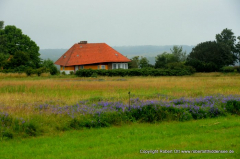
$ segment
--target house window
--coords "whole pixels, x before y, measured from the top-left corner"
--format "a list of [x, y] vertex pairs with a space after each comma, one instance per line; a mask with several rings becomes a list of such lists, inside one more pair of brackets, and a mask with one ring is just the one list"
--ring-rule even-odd
[[80, 64], [79, 69], [84, 69], [84, 67], [85, 66], [81, 65]]
[[112, 65], [112, 69], [128, 69], [128, 64], [126, 63], [113, 63]]
[[118, 69], [116, 67], [116, 63], [115, 65], [114, 63], [112, 69]]
[[101, 65], [101, 69], [105, 69], [105, 65]]
[[65, 68], [66, 67], [62, 66], [62, 70], [65, 70]]

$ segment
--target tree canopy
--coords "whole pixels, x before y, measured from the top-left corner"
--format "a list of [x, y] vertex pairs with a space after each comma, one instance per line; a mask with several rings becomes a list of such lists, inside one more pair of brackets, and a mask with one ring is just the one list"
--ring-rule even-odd
[[[5, 66], [13, 66], [9, 64], [11, 63], [12, 65], [13, 63], [15, 67], [22, 65], [28, 66], [34, 68], [38, 68], [40, 65], [41, 61], [39, 52], [39, 48], [34, 41], [31, 40], [28, 36], [23, 34], [22, 31], [14, 26], [6, 26], [6, 27], [0, 30], [0, 53], [1, 53], [7, 56], [10, 56], [10, 59], [4, 59], [9, 63]], [[23, 61], [19, 62], [20, 59], [19, 54], [24, 55], [25, 59], [21, 58]]]
[[0, 30], [3, 29], [4, 25], [4, 21], [0, 21]]
[[135, 56], [129, 60], [131, 60], [129, 63], [128, 67], [131, 68], [139, 68], [140, 67], [139, 62], [140, 64], [139, 56]]
[[209, 41], [203, 42], [199, 44], [195, 47], [192, 50], [187, 59], [187, 63], [185, 64], [195, 67], [197, 71], [207, 71], [205, 72], [217, 71], [224, 66], [233, 65], [236, 61], [237, 58], [236, 53], [237, 53], [235, 45], [236, 37], [235, 37], [233, 32], [229, 29], [224, 29], [221, 33], [216, 35], [216, 41]]
[[161, 54], [156, 56], [155, 59], [155, 68], [164, 68], [166, 64], [174, 62], [178, 62], [176, 60], [176, 58], [173, 54], [165, 52]]
[[237, 39], [238, 39], [238, 43], [235, 45], [236, 55], [238, 59], [239, 65], [240, 67], [240, 36], [238, 36]]
[[175, 60], [174, 62], [184, 62], [186, 60], [187, 56], [186, 55], [186, 51], [184, 51], [182, 50], [182, 46], [180, 46], [174, 45], [172, 49], [170, 49], [173, 56], [174, 56]]
[[42, 65], [42, 66], [50, 71], [51, 75], [53, 75], [57, 74], [57, 67], [55, 66], [53, 61], [49, 59], [45, 60], [43, 60]]

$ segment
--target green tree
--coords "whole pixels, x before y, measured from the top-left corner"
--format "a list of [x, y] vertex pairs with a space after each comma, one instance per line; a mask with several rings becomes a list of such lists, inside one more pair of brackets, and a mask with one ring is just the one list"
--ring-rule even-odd
[[235, 46], [236, 55], [238, 59], [239, 66], [240, 68], [240, 36], [237, 37], [238, 41], [238, 42]]
[[23, 66], [27, 66], [29, 61], [29, 55], [26, 53], [22, 51], [18, 51], [13, 55], [15, 56], [10, 56], [9, 61], [7, 61], [7, 67], [11, 69], [18, 68], [16, 67]]
[[222, 34], [217, 34], [216, 37], [216, 41], [219, 45], [223, 45], [221, 46], [226, 48], [224, 49], [228, 49], [233, 53], [237, 52], [236, 51], [235, 48], [236, 36], [234, 36], [234, 34], [231, 29], [226, 29], [228, 28], [224, 29], [221, 33]]
[[9, 57], [10, 56], [3, 53], [0, 53], [0, 70], [4, 68], [6, 64]]
[[[191, 50], [193, 51], [188, 55], [187, 63], [185, 64], [193, 66], [198, 71], [206, 71], [208, 72], [213, 71], [217, 71], [222, 67], [228, 65], [233, 65], [236, 59], [235, 57], [228, 48], [225, 47], [225, 45], [218, 44], [216, 41], [208, 41], [199, 44]], [[196, 67], [196, 65], [199, 65], [199, 62], [202, 63], [202, 68]]]
[[4, 21], [0, 21], [0, 30], [2, 30], [4, 26]]
[[18, 52], [25, 53], [29, 58], [25, 60], [28, 60], [26, 64], [31, 67], [34, 68], [38, 68], [40, 65], [41, 60], [39, 56], [40, 56], [39, 52], [39, 48], [34, 41], [33, 41], [26, 35], [22, 34], [22, 31], [14, 26], [5, 26], [5, 28], [0, 30], [0, 52], [5, 54], [6, 55], [10, 55], [14, 57], [10, 59], [14, 59], [15, 54], [20, 53]]
[[187, 56], [186, 55], [186, 51], [184, 51], [182, 50], [182, 46], [178, 46], [176, 45], [171, 49], [170, 49], [172, 54], [173, 54], [175, 58], [175, 62], [182, 62], [186, 61]]
[[140, 68], [145, 68], [150, 67], [149, 60], [145, 57], [141, 57], [140, 62], [139, 60], [139, 64]]
[[198, 71], [218, 71], [221, 67], [230, 65], [234, 65], [234, 64], [238, 58], [238, 56], [237, 58], [238, 53], [237, 49], [238, 45], [234, 43], [236, 42], [236, 38], [233, 33], [231, 29], [230, 29], [225, 28], [220, 34], [216, 34], [216, 41], [209, 41], [198, 44], [197, 46], [193, 48], [187, 59], [187, 63], [185, 63], [192, 66]]
[[131, 60], [131, 63], [130, 61], [128, 67], [131, 68], [139, 68], [140, 67], [140, 63], [139, 56], [135, 56], [129, 60]]
[[160, 55], [157, 55], [155, 58], [155, 68], [163, 68], [167, 65], [165, 64], [176, 62], [176, 58], [173, 54], [165, 52]]
[[49, 59], [45, 60], [43, 60], [42, 65], [44, 67], [50, 71], [51, 75], [53, 75], [57, 74], [57, 67], [55, 66], [53, 61]]

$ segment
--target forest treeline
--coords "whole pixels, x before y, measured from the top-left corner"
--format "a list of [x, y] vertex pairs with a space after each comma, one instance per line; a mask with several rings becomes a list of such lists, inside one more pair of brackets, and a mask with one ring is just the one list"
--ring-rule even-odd
[[227, 72], [240, 71], [239, 67], [233, 65], [240, 60], [240, 36], [236, 37], [231, 29], [225, 28], [220, 34], [216, 34], [216, 40], [212, 41], [201, 42], [193, 48], [191, 52], [187, 56], [186, 51], [183, 51], [182, 46], [175, 45], [169, 52], [165, 52], [156, 56], [154, 65], [150, 64], [147, 58], [145, 57], [134, 56], [129, 64], [129, 68], [145, 68], [149, 67], [158, 69], [159, 68], [177, 68], [186, 66], [190, 66], [194, 68], [198, 72], [211, 72], [220, 71]]
[[[154, 75], [154, 69], [169, 70], [183, 70], [187, 69], [192, 73], [196, 71], [199, 72], [207, 72], [220, 71], [227, 72], [240, 71], [238, 67], [233, 67], [234, 64], [240, 60], [240, 36], [236, 37], [231, 29], [226, 28], [220, 33], [215, 35], [215, 41], [210, 41], [202, 42], [196, 45], [188, 55], [182, 46], [178, 46], [176, 45], [171, 48], [169, 52], [164, 52], [160, 54], [155, 57], [155, 64], [151, 64], [147, 58], [142, 56], [135, 56], [131, 58], [131, 62], [129, 62], [129, 69], [143, 69], [146, 71], [147, 69], [151, 70]], [[15, 26], [4, 26], [4, 22], [0, 20], [0, 72], [26, 72], [28, 75], [35, 74], [41, 75], [39, 74], [46, 72], [50, 72], [52, 75], [60, 73], [52, 60], [48, 59], [42, 60], [40, 57], [39, 46], [26, 35], [22, 33], [21, 29], [20, 29]], [[162, 74], [158, 72], [160, 71], [155, 71], [156, 74]]]

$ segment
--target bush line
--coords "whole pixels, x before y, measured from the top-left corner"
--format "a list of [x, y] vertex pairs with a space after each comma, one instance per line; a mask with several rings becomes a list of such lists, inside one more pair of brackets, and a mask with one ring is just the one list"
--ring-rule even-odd
[[190, 75], [196, 72], [195, 71], [195, 70], [190, 67], [186, 66], [185, 68], [181, 69], [156, 69], [152, 68], [134, 69], [121, 69], [107, 70], [101, 69], [97, 70], [89, 69], [83, 69], [76, 71], [75, 75], [76, 74], [79, 77], [96, 77], [97, 75], [102, 76], [123, 76], [121, 77], [128, 76], [177, 76]]

